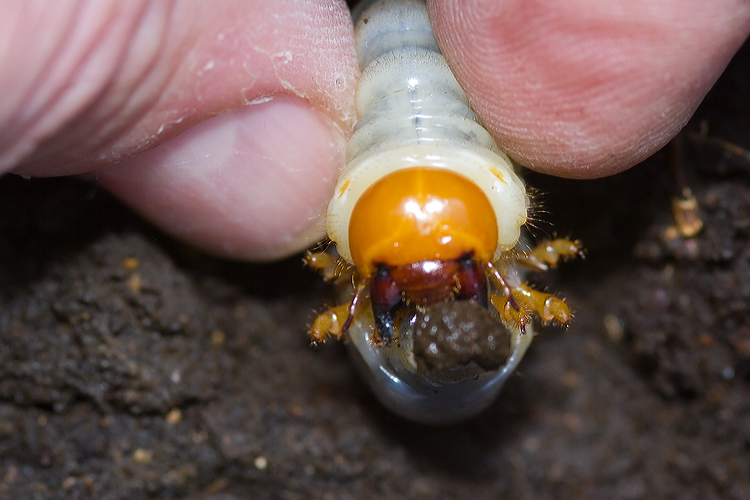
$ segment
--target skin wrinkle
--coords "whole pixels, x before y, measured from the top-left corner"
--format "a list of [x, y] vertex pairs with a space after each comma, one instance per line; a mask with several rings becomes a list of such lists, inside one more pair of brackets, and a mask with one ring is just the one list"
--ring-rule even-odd
[[[201, 2], [202, 11], [196, 15], [186, 2], [175, 2], [171, 32], [177, 30], [186, 34], [188, 43], [181, 43], [169, 33], [159, 58], [163, 61], [177, 60], [182, 62], [167, 81], [163, 91], [145, 86], [137, 88], [144, 94], [159, 95], [159, 100], [147, 106], [142, 116], [111, 116], [113, 121], [125, 122], [112, 141], [106, 144], [103, 150], [92, 153], [103, 144], [90, 145], [86, 154], [66, 140], [68, 161], [64, 167], [43, 161], [45, 151], [41, 151], [15, 171], [27, 174], [61, 174], [85, 171], [103, 162], [117, 161], [173, 137], [193, 124], [222, 112], [242, 106], [261, 97], [294, 94], [304, 98], [323, 111], [336, 122], [339, 130], [349, 130], [354, 125], [353, 92], [356, 70], [352, 43], [341, 44], [352, 37], [351, 21], [342, 1], [322, 4], [289, 0], [288, 9], [278, 3], [255, 2], [247, 4], [246, 18], [237, 15], [236, 2], [225, 1], [210, 5]], [[337, 34], [332, 40], [323, 40], [319, 51], [309, 40], [320, 40], [320, 32], [325, 27]], [[247, 72], [241, 66], [243, 58], [247, 67], [252, 67], [257, 77], [254, 88], [248, 90]], [[200, 73], [208, 61], [214, 61], [214, 68]], [[246, 89], [244, 93], [227, 93], [228, 88]], [[330, 75], [332, 71], [336, 78], [315, 78], [316, 75]], [[272, 36], [275, 32], [291, 34], [286, 37]], [[331, 16], [338, 18], [337, 23], [330, 28]], [[231, 28], [227, 28], [225, 18], [231, 16]], [[218, 37], [220, 31], [210, 28], [220, 26], [224, 37]], [[249, 48], [254, 47], [263, 53], [264, 64], [259, 53]], [[87, 123], [88, 116], [80, 116], [81, 123]], [[196, 94], [185, 92], [185, 88], [197, 90]], [[176, 46], [183, 54], [171, 52]], [[335, 61], [334, 68], [325, 65]], [[202, 103], [198, 108], [192, 106], [196, 102]], [[257, 19], [264, 19], [265, 23], [258, 24]], [[66, 162], [55, 155], [57, 162]], [[279, 10], [283, 15], [272, 15]], [[221, 61], [232, 62], [222, 66]]]
[[[38, 150], [27, 162], [37, 164], [37, 175], [46, 171], [59, 175], [59, 164], [78, 157], [83, 152], [91, 152], [106, 145], [109, 139], [126, 128], [128, 124], [119, 113], [132, 99], [137, 99], [139, 86], [144, 86], [143, 73], [133, 75], [123, 81], [122, 76], [126, 68], [129, 51], [139, 40], [138, 36], [133, 41], [133, 36], [142, 26], [144, 16], [148, 17], [153, 10], [138, 10], [132, 15], [122, 14], [121, 9], [110, 11], [110, 17], [99, 21], [102, 26], [101, 31], [109, 42], [92, 41], [89, 45], [92, 50], [81, 53], [80, 62], [73, 67], [68, 85], [61, 85], [62, 99], [68, 98], [75, 92], [81, 96], [80, 105], [71, 109], [72, 119], [63, 114], [47, 111], [47, 115], [53, 118], [57, 123], [66, 122], [61, 133], [41, 143]], [[149, 70], [148, 61], [143, 51], [131, 56], [131, 60], [137, 59], [139, 65], [146, 63], [145, 72]], [[144, 113], [154, 99], [149, 102], [142, 103], [139, 110], [133, 111], [130, 120]], [[107, 127], [108, 122], [116, 124], [114, 129]], [[85, 150], [70, 146], [86, 145]], [[108, 28], [114, 24], [117, 29]], [[89, 87], [87, 92], [82, 86]], [[163, 4], [157, 3], [157, 8]]]
[[[133, 89], [132, 92], [121, 92], [127, 99], [122, 99], [119, 106], [112, 108], [110, 114], [125, 114], [131, 116], [143, 116], [149, 105], [153, 104], [154, 100], [148, 96], [147, 89], [152, 85], [147, 83], [149, 79], [156, 80], [153, 86], [163, 88], [168, 80], [154, 71], [156, 65], [163, 62], [166, 68], [170, 67], [160, 55], [160, 48], [163, 44], [169, 25], [180, 20], [172, 20], [172, 9], [164, 8], [158, 15], [150, 16], [139, 26], [139, 31], [143, 36], [136, 35], [133, 43], [128, 46], [128, 53], [125, 58], [121, 73], [126, 74], [130, 73], [134, 75], [119, 86], [125, 89]], [[101, 116], [102, 123], [99, 135], [106, 138], [107, 142], [121, 132], [122, 128], [108, 120], [108, 116]], [[128, 71], [128, 63], [141, 70]], [[157, 29], [150, 26], [152, 24], [158, 25]], [[162, 76], [167, 72], [162, 69]], [[179, 114], [180, 110], [172, 113]], [[178, 122], [179, 117], [173, 121]]]
[[[128, 122], [143, 116], [156, 100], [151, 92], [145, 89], [162, 88], [166, 85], [169, 66], [165, 64], [160, 71], [154, 71], [157, 65], [166, 59], [159, 49], [171, 17], [168, 8], [143, 12], [134, 26], [132, 38], [133, 42], [124, 46], [121, 55], [118, 59], [117, 69], [83, 112], [68, 126], [76, 132], [69, 134], [54, 142], [48, 142], [43, 145], [47, 157], [65, 158], [70, 143], [90, 143], [85, 151], [90, 154], [105, 146], [125, 130]], [[99, 66], [95, 59], [86, 64], [95, 71]], [[142, 69], [132, 71], [129, 66]], [[152, 29], [151, 24], [158, 25], [157, 29]], [[129, 119], [122, 120], [123, 115]], [[142, 50], [141, 46], [150, 50]], [[127, 78], [123, 75], [132, 75]]]
[[[142, 43], [148, 44], [148, 38], [155, 38], [149, 45], [154, 49], [153, 56], [147, 64], [142, 64], [137, 48], [132, 46], [128, 50], [129, 56], [126, 60], [126, 64], [130, 63], [137, 67], [143, 65], [138, 75], [125, 81], [118, 80], [118, 84], [123, 90], [118, 93], [126, 97], [114, 111], [121, 114], [115, 117], [122, 121], [122, 125], [110, 134], [106, 156], [99, 156], [96, 160], [116, 161], [135, 153], [141, 149], [162, 142], [167, 138], [172, 137], [188, 126], [199, 121], [197, 116], [191, 121], [186, 121], [186, 117], [195, 116], [193, 104], [181, 107], [165, 104], [176, 96], [169, 90], [173, 84], [173, 74], [179, 71], [179, 67], [173, 63], [185, 60], [194, 43], [183, 33], [180, 39], [174, 35], [174, 28], [189, 21], [178, 9], [171, 7], [159, 15], [151, 16], [140, 28]], [[154, 123], [156, 129], [144, 128], [140, 131], [132, 125], [146, 121]], [[146, 26], [147, 23], [157, 24], [156, 28]], [[120, 145], [127, 142], [125, 148]], [[190, 100], [186, 94], [185, 101]]]
[[[2, 129], [3, 133], [0, 137], [0, 149], [3, 153], [0, 163], [0, 169], [4, 170], [36, 147], [36, 143], [29, 136], [28, 131], [32, 124], [30, 119], [41, 106], [30, 104], [40, 100], [41, 89], [48, 80], [45, 78], [59, 53], [66, 46], [59, 40], [64, 40], [73, 29], [74, 24], [70, 19], [75, 19], [77, 11], [72, 11], [66, 18], [55, 24], [56, 30], [42, 30], [38, 40], [39, 48], [38, 53], [46, 54], [46, 58], [37, 56], [36, 70], [28, 68], [26, 72], [10, 72], [10, 76], [4, 74], [5, 85], [10, 87], [2, 100]], [[3, 51], [4, 64], [14, 68], [23, 62], [14, 60], [23, 52], [23, 47], [16, 47], [22, 39], [18, 30], [9, 30], [6, 39], [8, 48]], [[35, 7], [41, 7], [39, 3], [31, 2], [22, 6], [16, 14], [19, 20], [28, 18], [44, 20], [45, 14], [42, 8], [36, 9], [31, 15], [28, 11]], [[17, 96], [13, 91], [14, 86], [19, 91]]]
[[[15, 11], [5, 12], [1, 22], [14, 19], [18, 21], [13, 27], [0, 31], [3, 41], [2, 62], [9, 68], [20, 67], [23, 62], [23, 54], [30, 60], [25, 65], [26, 71], [9, 71], [2, 75], [4, 87], [4, 99], [0, 100], [0, 118], [3, 123], [19, 119], [18, 115], [29, 112], [21, 105], [31, 101], [34, 92], [42, 81], [40, 75], [48, 70], [56, 55], [62, 47], [60, 40], [65, 38], [65, 34], [72, 30], [73, 23], [70, 19], [75, 17], [75, 11], [68, 12], [66, 17], [61, 17], [48, 29], [42, 30], [34, 23], [44, 24], [46, 20], [43, 7], [39, 2], [30, 1], [20, 4], [12, 4], [10, 8], [16, 7]], [[35, 57], [29, 57], [21, 50], [25, 44], [23, 33], [27, 31], [38, 32]], [[9, 112], [15, 107], [15, 115]], [[29, 22], [32, 26], [27, 26], [23, 22]]]
[[[24, 104], [32, 111], [31, 116], [55, 111], [51, 104], [60, 107], [60, 101], [77, 101], [76, 96], [85, 96], [90, 90], [100, 87], [110, 73], [109, 69], [115, 67], [118, 60], [110, 61], [104, 58], [97, 59], [96, 55], [101, 52], [101, 47], [108, 44], [108, 40], [113, 38], [128, 39], [135, 22], [117, 26], [115, 30], [110, 29], [111, 19], [118, 16], [113, 8], [101, 13], [97, 12], [98, 6], [93, 9], [82, 8], [76, 15], [75, 23], [51, 59], [48, 70], [39, 79], [45, 81], [63, 81], [63, 85], [52, 94], [48, 96], [37, 91], [33, 97]], [[87, 66], [94, 62], [98, 63], [97, 71], [86, 72]], [[78, 106], [71, 106], [69, 115], [78, 111]], [[97, 26], [95, 30], [88, 29], [90, 25]], [[101, 22], [96, 18], [102, 17]]]

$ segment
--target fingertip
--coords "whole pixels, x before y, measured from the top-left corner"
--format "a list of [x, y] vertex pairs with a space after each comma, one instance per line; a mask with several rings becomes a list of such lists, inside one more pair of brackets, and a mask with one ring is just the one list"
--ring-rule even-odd
[[682, 128], [750, 31], [750, 6], [741, 0], [723, 0], [711, 4], [700, 1], [672, 0], [656, 4], [643, 0], [621, 0], [604, 3], [588, 0], [553, 3], [478, 0], [430, 2], [430, 14], [439, 44], [479, 117], [498, 142], [516, 161], [537, 171], [572, 178], [592, 178], [615, 174], [641, 161], [663, 146]]
[[295, 97], [277, 97], [268, 102], [249, 106], [211, 118], [192, 127], [176, 137], [142, 154], [112, 166], [101, 168], [93, 173], [96, 180], [166, 231], [209, 252], [233, 258], [267, 260], [284, 257], [311, 245], [325, 235], [324, 215], [342, 161], [344, 140], [341, 132], [326, 116], [305, 101]]

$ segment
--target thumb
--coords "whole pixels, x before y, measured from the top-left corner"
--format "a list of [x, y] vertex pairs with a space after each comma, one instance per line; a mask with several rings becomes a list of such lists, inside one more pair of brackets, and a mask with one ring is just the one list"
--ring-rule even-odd
[[126, 2], [12, 2], [0, 21], [0, 37], [8, 49], [0, 55], [0, 73], [9, 77], [0, 82], [0, 169], [34, 176], [87, 173], [169, 232], [213, 252], [240, 258], [272, 258], [297, 250], [321, 232], [317, 217], [323, 213], [343, 156], [340, 150], [353, 121], [353, 92], [356, 75], [351, 23], [346, 3], [320, 0], [177, 2], [138, 0]]

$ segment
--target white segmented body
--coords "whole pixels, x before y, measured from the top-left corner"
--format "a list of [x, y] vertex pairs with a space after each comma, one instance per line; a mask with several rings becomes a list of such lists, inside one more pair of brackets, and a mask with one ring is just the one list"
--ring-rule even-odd
[[362, 75], [357, 88], [356, 103], [359, 120], [346, 152], [347, 163], [340, 177], [328, 210], [327, 229], [341, 256], [351, 262], [348, 238], [348, 223], [355, 205], [362, 193], [376, 181], [397, 170], [421, 166], [447, 169], [468, 178], [484, 191], [495, 212], [498, 226], [498, 242], [495, 258], [516, 246], [520, 233], [520, 227], [526, 222], [526, 202], [524, 184], [515, 174], [510, 160], [498, 147], [491, 136], [478, 122], [463, 91], [450, 70], [438, 47], [430, 26], [425, 3], [417, 0], [381, 0], [370, 7], [361, 17], [355, 29], [356, 44]]
[[[523, 183], [515, 173], [511, 162], [478, 121], [465, 95], [440, 52], [431, 28], [424, 2], [417, 0], [381, 0], [374, 2], [360, 17], [355, 29], [358, 56], [363, 72], [357, 88], [356, 106], [359, 120], [346, 152], [347, 165], [341, 175], [328, 211], [328, 232], [342, 258], [352, 262], [348, 239], [349, 220], [354, 206], [362, 194], [378, 180], [395, 171], [413, 167], [443, 168], [466, 177], [482, 189], [494, 209], [499, 229], [495, 259], [517, 246], [521, 227], [526, 221], [526, 198]], [[458, 379], [432, 378], [416, 372], [410, 357], [406, 327], [398, 340], [387, 347], [377, 347], [371, 342], [375, 333], [371, 308], [363, 306], [348, 330], [351, 351], [373, 390], [387, 407], [406, 418], [427, 423], [449, 423], [469, 417], [483, 410], [494, 400], [505, 381], [517, 366], [534, 337], [530, 324], [523, 335], [519, 329], [511, 330], [511, 357], [496, 371], [480, 372]], [[509, 275], [517, 277], [511, 269]]]

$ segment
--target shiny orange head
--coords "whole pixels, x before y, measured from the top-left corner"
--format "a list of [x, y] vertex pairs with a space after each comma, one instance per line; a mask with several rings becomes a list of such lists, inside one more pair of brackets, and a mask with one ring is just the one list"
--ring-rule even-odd
[[354, 207], [349, 224], [349, 243], [353, 261], [363, 277], [368, 277], [375, 271], [376, 265], [401, 266], [423, 261], [456, 259], [467, 253], [473, 253], [473, 258], [485, 262], [492, 260], [498, 241], [497, 223], [493, 208], [481, 189], [465, 177], [442, 169], [421, 167], [395, 171], [381, 179], [364, 192]]

